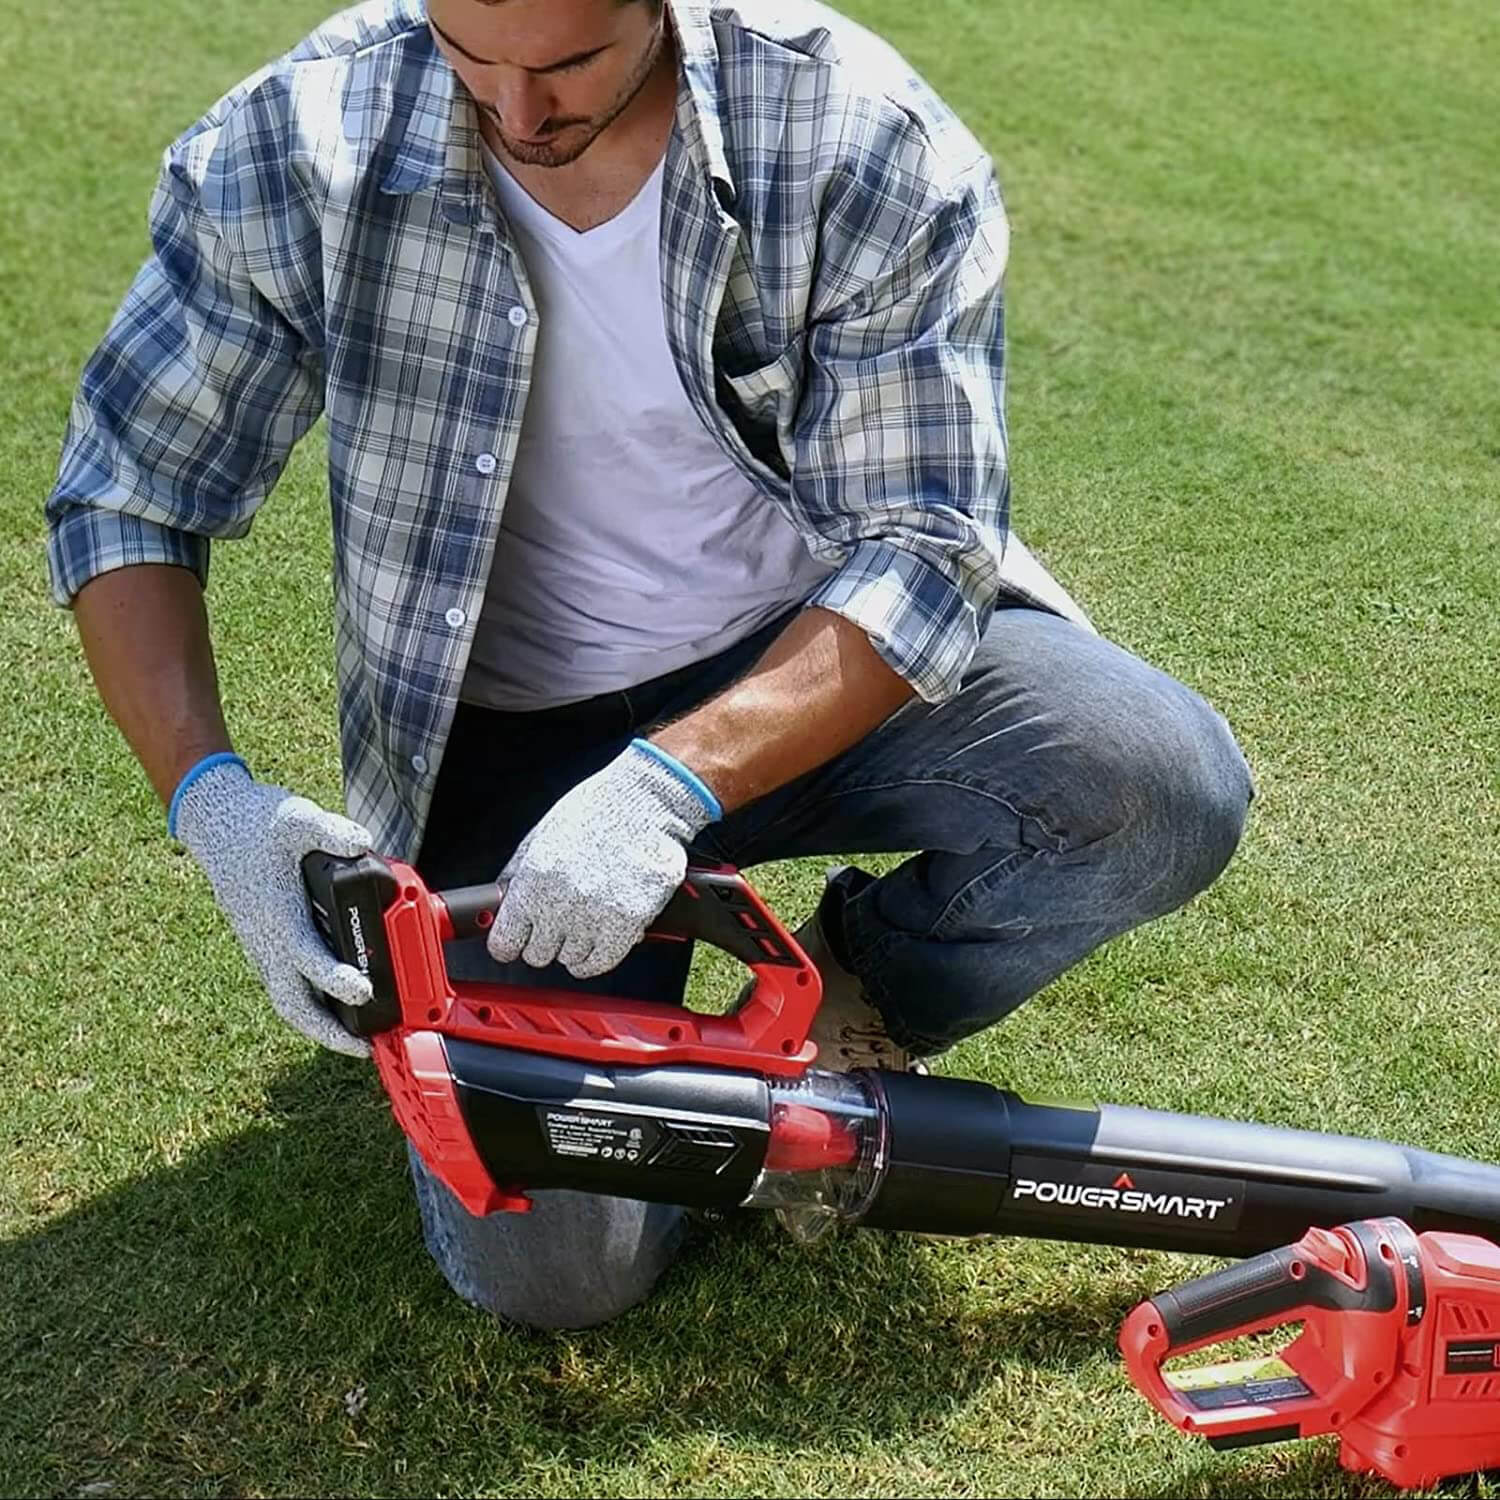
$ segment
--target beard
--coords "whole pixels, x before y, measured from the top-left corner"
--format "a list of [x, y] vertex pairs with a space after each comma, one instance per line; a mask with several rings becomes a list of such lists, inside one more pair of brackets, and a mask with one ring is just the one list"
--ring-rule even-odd
[[614, 100], [601, 114], [595, 117], [549, 122], [540, 134], [546, 139], [526, 140], [507, 135], [499, 114], [487, 103], [480, 106], [505, 153], [520, 165], [547, 168], [563, 167], [578, 160], [604, 131], [631, 105], [649, 81], [661, 57], [666, 38], [665, 11], [663, 7], [663, 23], [658, 27], [653, 41]]

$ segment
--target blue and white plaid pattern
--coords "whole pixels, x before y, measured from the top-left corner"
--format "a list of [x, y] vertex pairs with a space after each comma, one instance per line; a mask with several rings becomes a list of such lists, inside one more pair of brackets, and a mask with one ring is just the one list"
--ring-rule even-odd
[[[333, 531], [338, 695], [348, 811], [392, 854], [415, 857], [490, 568], [537, 340], [537, 309], [482, 167], [475, 105], [433, 46], [419, 0], [376, 0], [336, 16], [285, 57], [240, 84], [167, 151], [149, 215], [154, 250], [82, 375], [47, 516], [53, 595], [63, 605], [95, 574], [138, 561], [188, 565], [206, 580], [211, 539], [243, 536], [301, 434], [326, 413]], [[742, 471], [797, 527], [815, 556], [841, 565], [809, 600], [857, 622], [888, 662], [932, 702], [954, 693], [999, 592], [1035, 597], [1037, 579], [1009, 578], [1002, 298], [1008, 227], [990, 162], [972, 135], [887, 45], [820, 5], [669, 1], [681, 53], [681, 87], [663, 188], [663, 283], [668, 341], [692, 405]]]

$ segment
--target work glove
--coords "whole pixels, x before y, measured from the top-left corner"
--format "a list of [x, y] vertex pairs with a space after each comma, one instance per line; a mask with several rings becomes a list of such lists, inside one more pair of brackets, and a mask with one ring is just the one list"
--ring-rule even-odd
[[372, 836], [363, 827], [281, 787], [256, 781], [239, 758], [227, 754], [206, 759], [186, 775], [171, 802], [168, 831], [186, 847], [208, 878], [221, 908], [264, 982], [275, 1010], [288, 1024], [317, 1043], [346, 1055], [369, 1056], [370, 1044], [348, 1032], [318, 998], [321, 991], [352, 1005], [364, 1004], [373, 996], [369, 979], [331, 954], [312, 919], [301, 868], [303, 856], [315, 850], [352, 858], [369, 850]]
[[523, 961], [540, 968], [558, 959], [575, 978], [593, 978], [615, 968], [639, 942], [686, 875], [686, 845], [723, 811], [710, 790], [685, 766], [647, 741], [636, 739], [610, 763], [562, 797], [524, 839], [499, 876], [504, 893], [486, 942], [491, 957], [500, 962]]

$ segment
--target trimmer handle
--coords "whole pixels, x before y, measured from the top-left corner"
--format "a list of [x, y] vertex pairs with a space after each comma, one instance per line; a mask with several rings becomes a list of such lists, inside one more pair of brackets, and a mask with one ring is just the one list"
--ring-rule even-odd
[[[1212, 1273], [1142, 1302], [1126, 1319], [1118, 1339], [1131, 1379], [1164, 1416], [1181, 1429], [1206, 1435], [1215, 1446], [1235, 1446], [1331, 1431], [1370, 1401], [1393, 1372], [1402, 1326], [1413, 1313], [1419, 1318], [1424, 1301], [1416, 1235], [1406, 1224], [1393, 1218], [1350, 1223], [1334, 1230], [1313, 1228], [1298, 1242]], [[1281, 1372], [1259, 1377], [1233, 1365], [1220, 1383], [1183, 1388], [1163, 1374], [1166, 1359], [1294, 1322], [1303, 1323], [1303, 1333], [1278, 1355]], [[1354, 1345], [1359, 1357], [1345, 1357]]]
[[1320, 1260], [1302, 1243], [1279, 1248], [1211, 1273], [1154, 1296], [1149, 1302], [1161, 1327], [1165, 1354], [1182, 1354], [1228, 1336], [1240, 1336], [1293, 1321], [1312, 1309], [1386, 1311], [1392, 1304], [1391, 1279], [1378, 1276], [1360, 1287]]

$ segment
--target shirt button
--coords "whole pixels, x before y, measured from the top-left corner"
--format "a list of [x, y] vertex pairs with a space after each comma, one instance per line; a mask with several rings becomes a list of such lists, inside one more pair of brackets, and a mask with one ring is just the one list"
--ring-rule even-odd
[[420, 753], [411, 757], [411, 765], [413, 769], [417, 774], [422, 775], [426, 773], [428, 769], [428, 762], [426, 757]]
[[484, 475], [491, 475], [496, 470], [496, 460], [494, 454], [487, 452], [482, 452], [475, 458], [475, 466], [478, 472]]
[[445, 617], [447, 624], [454, 629], [461, 627], [466, 622], [466, 613], [460, 608], [454, 607], [447, 610]]
[[520, 305], [514, 305], [508, 312], [508, 320], [512, 326], [519, 329], [528, 323], [528, 315], [526, 309]]

